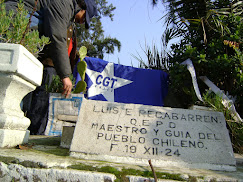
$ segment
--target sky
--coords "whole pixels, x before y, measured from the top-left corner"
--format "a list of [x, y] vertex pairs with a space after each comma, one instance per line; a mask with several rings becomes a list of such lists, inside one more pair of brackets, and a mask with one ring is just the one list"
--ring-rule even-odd
[[105, 36], [109, 36], [118, 39], [121, 43], [121, 49], [119, 53], [116, 48], [115, 54], [105, 54], [104, 59], [109, 62], [119, 63], [123, 65], [130, 66], [138, 67], [139, 63], [133, 56], [133, 55], [137, 57], [141, 56], [146, 61], [146, 56], [144, 52], [146, 45], [151, 47], [155, 44], [157, 48], [161, 48], [161, 37], [164, 30], [164, 24], [161, 18], [165, 12], [165, 8], [160, 2], [158, 6], [153, 7], [150, 0], [107, 0], [108, 3], [112, 3], [116, 8], [113, 12], [114, 16], [114, 20], [112, 21], [108, 18], [102, 18], [102, 23], [104, 31]]

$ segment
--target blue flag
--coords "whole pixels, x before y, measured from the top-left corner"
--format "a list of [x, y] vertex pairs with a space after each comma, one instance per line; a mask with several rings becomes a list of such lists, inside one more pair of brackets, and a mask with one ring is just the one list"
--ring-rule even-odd
[[87, 64], [86, 76], [85, 80], [87, 84], [87, 99], [98, 100], [113, 102], [128, 103], [161, 106], [165, 105], [163, 101], [168, 91], [168, 74], [160, 70], [152, 70], [136, 68], [112, 63], [96, 58], [87, 57], [83, 60], [85, 60]]

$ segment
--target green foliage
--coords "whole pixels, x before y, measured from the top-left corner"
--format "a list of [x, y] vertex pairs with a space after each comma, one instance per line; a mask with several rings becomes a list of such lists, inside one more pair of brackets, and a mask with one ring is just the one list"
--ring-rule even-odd
[[[243, 4], [242, 1], [228, 1], [218, 0], [214, 1], [210, 0], [205, 1], [201, 0], [197, 1], [177, 0], [179, 1], [165, 0], [161, 0], [166, 6], [169, 12], [163, 17], [166, 22], [166, 29], [162, 37], [165, 46], [167, 46], [169, 41], [178, 36], [182, 39], [177, 43], [171, 44], [170, 49], [170, 55], [166, 55], [171, 65], [169, 69], [170, 78], [171, 82], [170, 89], [173, 93], [183, 105], [184, 109], [195, 103], [193, 98], [195, 94], [192, 88], [191, 77], [185, 66], [179, 64], [189, 58], [192, 60], [196, 73], [198, 79], [200, 76], [206, 76], [222, 90], [229, 92], [229, 94], [237, 97], [235, 105], [238, 113], [243, 113], [243, 76], [242, 72], [243, 68], [242, 43], [243, 26], [242, 21], [242, 8]], [[199, 79], [198, 82], [201, 93], [204, 93], [207, 86]], [[159, 1], [157, 0], [156, 1], [152, 1], [155, 6]], [[158, 66], [161, 70], [164, 67]]]
[[134, 58], [138, 60], [140, 64], [139, 66], [140, 68], [151, 69], [159, 69], [168, 72], [171, 65], [170, 66], [169, 58], [165, 56], [167, 55], [165, 54], [169, 54], [164, 50], [163, 52], [160, 52], [156, 46], [155, 44], [151, 49], [149, 46], [145, 45], [145, 50], [143, 50], [147, 58], [147, 63], [145, 63], [140, 55], [136, 56], [133, 55]]
[[61, 80], [59, 76], [57, 75], [56, 75], [52, 77], [52, 79], [51, 83], [47, 83], [45, 86], [45, 88], [46, 92], [53, 93], [62, 93], [63, 89], [62, 81]]
[[222, 103], [222, 98], [221, 96], [214, 93], [210, 91], [207, 91], [207, 92], [203, 94], [203, 98], [204, 102], [205, 105], [212, 108], [216, 111], [223, 112], [225, 117], [226, 121], [231, 121], [232, 119], [231, 114], [230, 116], [230, 112], [227, 108], [226, 109]]
[[230, 136], [234, 151], [239, 153], [243, 153], [243, 147], [242, 149], [243, 143], [243, 123], [238, 123], [234, 122], [229, 110], [223, 106], [222, 101], [222, 97], [213, 93], [208, 91], [203, 96], [204, 104], [212, 108], [216, 111], [223, 112], [227, 123], [227, 127], [229, 131]]
[[[224, 40], [230, 40], [234, 42], [242, 42], [242, 35], [237, 35], [241, 31], [242, 33], [242, 22], [238, 22], [237, 19], [234, 15], [229, 15], [224, 21], [236, 26], [229, 27], [231, 34], [219, 35], [217, 34], [209, 40], [207, 41], [207, 45], [200, 43], [199, 39], [192, 39], [188, 37], [185, 43], [183, 39], [179, 45], [174, 45], [171, 47], [173, 52], [174, 52], [173, 57], [170, 61], [173, 63], [173, 67], [170, 70], [171, 80], [179, 79], [174, 86], [175, 87], [180, 88], [188, 82], [191, 78], [189, 77], [182, 79], [173, 73], [177, 74], [181, 71], [174, 70], [178, 68], [178, 64], [189, 58], [193, 61], [197, 76], [206, 76], [213, 82], [222, 90], [228, 91], [232, 95], [237, 95], [236, 106], [240, 113], [242, 113], [242, 106], [239, 104], [242, 103], [242, 84], [243, 86], [242, 72], [243, 64], [241, 46], [238, 48], [231, 47], [227, 45], [224, 45]], [[202, 93], [205, 89], [205, 84], [204, 86], [200, 80], [198, 82]], [[191, 42], [189, 46], [186, 42]], [[180, 76], [185, 77], [181, 75], [181, 73]]]
[[[53, 93], [63, 93], [63, 85], [62, 81], [58, 75], [54, 75], [53, 77], [52, 75], [52, 79], [51, 83], [46, 83], [45, 88], [46, 92]], [[73, 75], [70, 75], [69, 77], [72, 82], [73, 86], [75, 83], [75, 77], [74, 79]]]
[[85, 29], [84, 25], [78, 25], [77, 32], [77, 36], [80, 41], [78, 43], [78, 47], [84, 46], [88, 49], [87, 55], [91, 57], [95, 57], [103, 59], [105, 53], [110, 54], [114, 53], [116, 47], [120, 52], [121, 45], [120, 41], [115, 38], [107, 37], [104, 36], [104, 32], [101, 21], [101, 17], [105, 18], [109, 17], [112, 22], [114, 16], [113, 12], [116, 8], [111, 4], [107, 4], [109, 3], [105, 0], [96, 0], [98, 10], [99, 14], [100, 15], [95, 18], [93, 18], [90, 24], [90, 28], [89, 29]]
[[77, 84], [75, 88], [74, 93], [80, 93], [85, 91], [87, 86], [86, 82], [84, 81], [85, 79], [85, 74], [87, 66], [86, 62], [83, 60], [85, 57], [87, 53], [87, 48], [83, 46], [82, 46], [79, 51], [80, 59], [80, 61], [77, 66], [78, 73], [80, 74], [81, 79]]
[[26, 49], [34, 55], [37, 56], [38, 54], [43, 48], [46, 44], [49, 44], [49, 38], [43, 36], [39, 39], [39, 32], [34, 30], [30, 32], [29, 25], [29, 20], [26, 18], [28, 14], [28, 11], [24, 9], [24, 5], [22, 1], [19, 1], [18, 5], [18, 9], [17, 9], [15, 14], [13, 10], [12, 10], [7, 13], [5, 9], [5, 7], [4, 0], [0, 0], [0, 18], [1, 16], [0, 23], [0, 43], [10, 43], [19, 44], [23, 45]]

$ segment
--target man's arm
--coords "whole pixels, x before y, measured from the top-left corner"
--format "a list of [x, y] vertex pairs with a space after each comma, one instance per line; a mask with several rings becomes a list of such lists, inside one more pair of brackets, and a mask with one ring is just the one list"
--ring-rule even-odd
[[67, 28], [70, 22], [69, 22], [72, 16], [72, 4], [69, 3], [72, 1], [66, 1], [52, 0], [51, 3], [48, 8], [45, 9], [44, 16], [44, 35], [50, 38], [51, 44], [48, 45], [48, 56], [53, 60], [54, 66], [63, 83], [63, 87], [64, 91], [63, 94], [69, 95], [72, 89], [72, 83], [69, 77], [72, 72], [71, 73], [71, 68], [68, 55], [67, 44]]
[[61, 93], [67, 97], [68, 97], [71, 92], [73, 85], [72, 87], [72, 82], [69, 77], [64, 78], [62, 79], [63, 87], [63, 93]]

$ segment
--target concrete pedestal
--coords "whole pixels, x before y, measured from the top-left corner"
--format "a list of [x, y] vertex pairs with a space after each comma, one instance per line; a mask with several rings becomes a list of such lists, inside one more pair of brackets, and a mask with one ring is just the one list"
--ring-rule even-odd
[[29, 132], [27, 129], [30, 124], [30, 120], [24, 116], [24, 114], [20, 108], [20, 104], [24, 96], [35, 89], [35, 88], [41, 84], [43, 68], [42, 64], [29, 52], [23, 46], [16, 44], [12, 44], [0, 43], [0, 84], [1, 82], [0, 92], [0, 147], [12, 147], [24, 143], [28, 142]]

